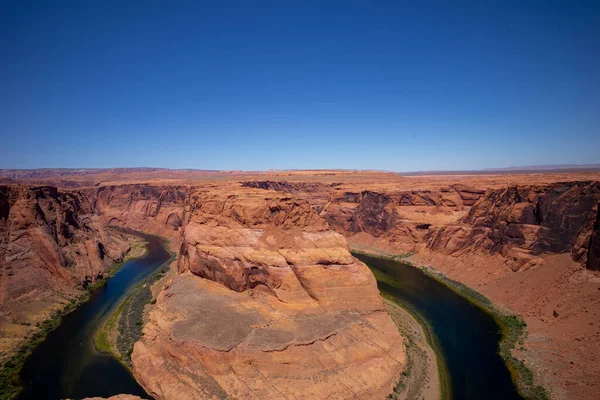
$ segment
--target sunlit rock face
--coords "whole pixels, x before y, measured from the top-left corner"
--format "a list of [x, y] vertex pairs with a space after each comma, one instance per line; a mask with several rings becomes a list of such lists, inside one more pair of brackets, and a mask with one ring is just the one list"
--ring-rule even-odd
[[58, 189], [52, 186], [12, 186], [0, 186], [0, 362], [4, 362], [20, 345], [28, 335], [38, 330], [36, 325], [51, 316], [54, 311], [62, 308], [92, 283], [103, 277], [113, 263], [121, 260], [123, 254], [129, 249], [128, 238], [117, 231], [106, 229], [97, 216], [93, 212], [93, 207], [87, 197], [80, 192]]
[[541, 186], [516, 186], [490, 191], [471, 208], [469, 213], [458, 224], [431, 229], [427, 238], [427, 246], [433, 250], [452, 254], [469, 252], [498, 253], [505, 257], [514, 270], [525, 269], [542, 263], [540, 255], [548, 253], [571, 253], [572, 258], [590, 269], [600, 269], [599, 257], [600, 237], [598, 206], [600, 202], [600, 182], [567, 182]]
[[254, 398], [257, 394], [264, 398], [383, 398], [391, 391], [406, 363], [404, 343], [395, 326], [383, 308], [374, 277], [366, 266], [352, 257], [342, 236], [329, 229], [328, 225], [306, 202], [294, 200], [282, 194], [267, 194], [263, 191], [244, 189], [233, 195], [224, 195], [215, 191], [196, 193], [185, 228], [178, 267], [179, 273], [161, 293], [144, 331], [143, 339], [135, 345], [132, 357], [136, 377], [151, 395], [158, 398]]
[[186, 209], [185, 207], [190, 189], [184, 186], [168, 186], [141, 184], [127, 184], [123, 185], [115, 185], [83, 190], [94, 207], [94, 211], [106, 226], [121, 226], [162, 236], [177, 242], [184, 224]]
[[33, 292], [40, 294], [47, 291], [85, 286], [102, 276], [113, 262], [120, 260], [122, 253], [129, 247], [118, 232], [106, 230], [93, 213], [93, 207], [82, 193], [59, 190], [55, 187], [0, 186], [0, 263], [2, 267], [2, 304], [7, 307]]

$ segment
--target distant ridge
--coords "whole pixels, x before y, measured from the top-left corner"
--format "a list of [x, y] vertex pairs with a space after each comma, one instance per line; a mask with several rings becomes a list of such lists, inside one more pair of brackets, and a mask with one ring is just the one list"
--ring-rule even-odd
[[487, 168], [483, 170], [487, 171], [491, 171], [518, 170], [522, 171], [535, 170], [549, 170], [554, 171], [558, 170], [583, 169], [593, 168], [594, 169], [600, 169], [600, 164], [560, 164], [556, 165], [544, 165], [522, 166], [516, 166], [501, 168]]
[[273, 169], [265, 171], [250, 171], [182, 168], [181, 169], [144, 167], [120, 168], [48, 168], [26, 169], [0, 169], [0, 179], [5, 183], [22, 179], [42, 179], [57, 178], [61, 179], [70, 178], [84, 179], [89, 176], [102, 176], [107, 179], [124, 175], [133, 174], [140, 177], [162, 177], [181, 178], [185, 176], [205, 176], [243, 174], [270, 174], [277, 175], [293, 173], [298, 174], [306, 174], [329, 175], [339, 173], [366, 173], [371, 172], [396, 174], [404, 176], [441, 175], [468, 175], [501, 174], [559, 173], [580, 172], [600, 172], [600, 164], [564, 164], [560, 165], [547, 165], [515, 166], [499, 168], [488, 168], [477, 170], [436, 170], [397, 172], [368, 169]]
[[515, 166], [499, 168], [488, 168], [477, 170], [434, 170], [424, 171], [402, 172], [398, 174], [406, 176], [431, 175], [466, 175], [489, 174], [512, 174], [525, 173], [529, 174], [534, 173], [589, 172], [600, 172], [600, 164], [561, 164], [559, 165], [544, 165], [522, 166]]
[[49, 168], [27, 169], [0, 169], [0, 177], [13, 179], [34, 178], [49, 178], [67, 176], [83, 176], [94, 175], [104, 173], [120, 174], [137, 173], [158, 173], [162, 172], [193, 173], [203, 173], [210, 174], [224, 172], [219, 170], [184, 169], [154, 168], [150, 167], [136, 167], [132, 168]]

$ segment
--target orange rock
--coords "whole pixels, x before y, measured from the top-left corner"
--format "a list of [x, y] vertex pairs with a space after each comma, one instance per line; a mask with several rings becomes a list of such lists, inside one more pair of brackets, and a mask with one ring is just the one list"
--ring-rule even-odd
[[600, 199], [600, 182], [567, 182], [543, 186], [519, 186], [490, 191], [472, 207], [469, 213], [456, 225], [444, 226], [431, 230], [426, 239], [430, 249], [451, 254], [463, 252], [482, 252], [503, 254], [514, 270], [541, 262], [537, 256], [543, 253], [557, 253], [570, 252], [573, 258], [581, 263], [589, 269], [600, 269], [596, 256], [596, 247], [600, 241], [597, 224]]
[[115, 395], [108, 398], [95, 397], [83, 399], [86, 400], [142, 400], [140, 397], [132, 395], [126, 394], [117, 394], [119, 395]]
[[255, 393], [267, 398], [324, 398], [384, 397], [391, 391], [406, 363], [405, 346], [397, 329], [383, 308], [374, 277], [367, 267], [352, 257], [342, 236], [328, 229], [326, 224], [306, 203], [291, 201], [284, 197], [266, 199], [253, 193], [233, 199], [214, 197], [196, 206], [185, 231], [178, 274], [159, 296], [141, 341], [135, 345], [132, 360], [136, 377], [151, 395], [157, 398], [191, 397], [196, 398], [253, 398]]

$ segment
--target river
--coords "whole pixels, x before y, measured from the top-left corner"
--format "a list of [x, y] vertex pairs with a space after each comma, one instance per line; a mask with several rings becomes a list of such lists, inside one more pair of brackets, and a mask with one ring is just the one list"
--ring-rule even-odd
[[94, 335], [103, 322], [138, 284], [170, 258], [171, 254], [167, 250], [162, 239], [154, 236], [136, 233], [148, 242], [147, 253], [142, 257], [125, 262], [117, 273], [100, 288], [93, 292], [89, 300], [77, 309], [64, 317], [60, 324], [33, 352], [26, 361], [20, 374], [24, 388], [18, 399], [54, 399], [73, 398], [77, 399], [96, 396], [107, 397], [117, 394], [124, 393], [147, 397], [145, 391], [135, 380], [124, 366], [112, 356], [98, 352], [94, 346]]
[[446, 382], [446, 398], [458, 400], [476, 399], [499, 400], [522, 399], [512, 381], [510, 373], [498, 351], [501, 336], [500, 328], [492, 316], [456, 293], [445, 285], [428, 276], [418, 268], [393, 260], [359, 254], [353, 254], [370, 267], [377, 279], [380, 291], [407, 309], [419, 319], [424, 321], [444, 372], [442, 382]]

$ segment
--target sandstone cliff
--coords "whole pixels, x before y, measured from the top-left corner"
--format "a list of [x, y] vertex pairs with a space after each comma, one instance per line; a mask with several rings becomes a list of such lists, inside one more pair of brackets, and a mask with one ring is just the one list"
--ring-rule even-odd
[[418, 250], [423, 243], [432, 251], [458, 255], [468, 253], [501, 254], [515, 270], [539, 264], [541, 254], [570, 252], [573, 259], [590, 269], [600, 269], [600, 218], [598, 208], [600, 200], [600, 183], [596, 181], [557, 182], [536, 186], [510, 186], [488, 191], [458, 183], [431, 189], [419, 189], [405, 190], [391, 186], [383, 190], [348, 191], [342, 183], [326, 184], [316, 182], [246, 181], [243, 186], [290, 193], [309, 202], [329, 224], [332, 228], [348, 237], [358, 236], [358, 241], [366, 241], [408, 252]]
[[428, 247], [433, 250], [454, 254], [469, 252], [497, 253], [507, 258], [513, 269], [528, 268], [542, 262], [538, 256], [544, 253], [561, 253], [570, 252], [573, 259], [580, 262], [590, 269], [600, 269], [598, 262], [598, 205], [600, 201], [600, 182], [568, 182], [542, 186], [520, 186], [488, 191], [485, 196], [471, 208], [469, 214], [456, 224], [431, 228], [426, 238]]
[[166, 237], [175, 242], [178, 247], [187, 209], [185, 207], [190, 189], [182, 186], [169, 186], [137, 184], [119, 185], [106, 186], [84, 190], [92, 205], [95, 213], [106, 226], [120, 226], [142, 231]]
[[390, 184], [376, 190], [348, 190], [371, 186], [366, 183], [358, 184], [307, 182], [269, 181], [245, 181], [243, 186], [289, 193], [295, 197], [306, 200], [329, 224], [333, 229], [347, 237], [357, 236], [359, 241], [364, 241], [368, 237], [382, 245], [390, 244], [407, 252], [414, 251], [419, 244], [424, 243], [427, 230], [432, 225], [454, 221], [463, 216], [475, 202], [485, 194], [485, 190], [462, 184], [441, 185], [435, 189], [416, 189], [408, 190], [399, 185]]
[[250, 190], [230, 196], [208, 192], [196, 192], [189, 221], [185, 229], [177, 275], [159, 296], [141, 341], [136, 344], [132, 356], [135, 375], [151, 395], [157, 398], [252, 398], [257, 395], [261, 398], [383, 398], [391, 391], [406, 363], [404, 343], [395, 326], [383, 308], [374, 277], [366, 266], [352, 257], [342, 236], [330, 230], [327, 223], [306, 202]]
[[335, 230], [343, 234], [355, 243], [375, 243], [380, 247], [390, 247], [392, 251], [413, 252], [425, 241], [425, 236], [430, 226], [455, 220], [466, 213], [471, 205], [479, 199], [486, 191], [462, 185], [442, 186], [437, 189], [404, 190], [392, 187], [384, 191], [375, 191], [365, 190], [361, 192], [346, 191], [339, 193], [333, 193], [328, 203], [323, 206], [321, 214]]
[[102, 277], [113, 263], [121, 260], [123, 253], [129, 249], [128, 238], [119, 232], [107, 230], [93, 213], [93, 208], [86, 196], [80, 193], [58, 190], [54, 187], [0, 186], [0, 346], [4, 360], [23, 340], [26, 334], [35, 330], [35, 325], [49, 317], [52, 312], [66, 303], [93, 282]]
[[329, 184], [305, 182], [272, 181], [245, 181], [240, 184], [245, 187], [286, 192], [291, 193], [299, 193], [297, 192], [311, 193], [329, 190], [340, 185], [340, 183], [333, 183]]

